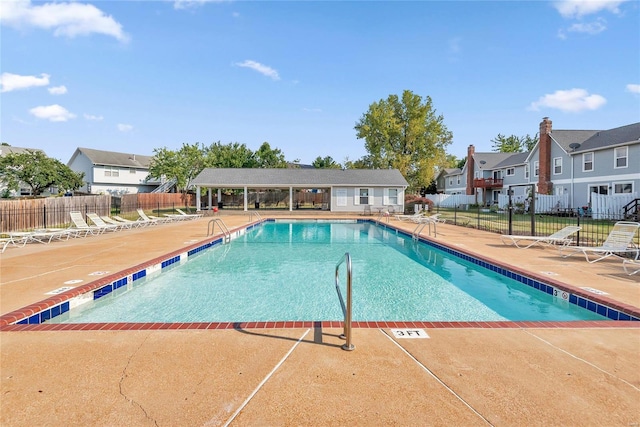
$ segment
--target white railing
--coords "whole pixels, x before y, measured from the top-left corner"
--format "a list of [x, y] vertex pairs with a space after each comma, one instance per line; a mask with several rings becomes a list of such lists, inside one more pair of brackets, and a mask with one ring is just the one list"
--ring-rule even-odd
[[608, 195], [603, 195], [595, 193], [591, 193], [591, 203], [592, 217], [595, 219], [601, 219], [614, 218], [619, 217], [621, 220], [623, 216], [623, 207], [630, 202], [638, 197], [638, 192], [630, 193]]

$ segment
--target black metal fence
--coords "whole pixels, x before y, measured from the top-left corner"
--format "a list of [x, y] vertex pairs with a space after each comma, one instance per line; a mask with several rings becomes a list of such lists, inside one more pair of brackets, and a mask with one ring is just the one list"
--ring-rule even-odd
[[[460, 226], [478, 229], [500, 234], [543, 236], [549, 235], [567, 226], [581, 226], [580, 231], [573, 235], [574, 245], [585, 246], [599, 246], [606, 240], [616, 222], [621, 220], [618, 215], [606, 216], [595, 219], [587, 215], [582, 216], [573, 212], [565, 212], [557, 214], [543, 214], [519, 213], [515, 211], [492, 209], [476, 207], [466, 209], [434, 207], [434, 213], [439, 213], [441, 218], [446, 219], [448, 223]], [[640, 248], [640, 233], [636, 233], [633, 243]]]

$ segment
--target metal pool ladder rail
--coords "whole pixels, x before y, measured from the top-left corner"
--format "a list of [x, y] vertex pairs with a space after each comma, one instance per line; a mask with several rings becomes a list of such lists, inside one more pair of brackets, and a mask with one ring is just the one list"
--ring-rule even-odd
[[258, 221], [262, 221], [263, 219], [259, 213], [258, 212], [250, 211], [249, 214], [249, 222], [253, 222], [253, 217], [256, 216], [258, 220]]
[[[351, 351], [355, 349], [355, 347], [352, 343], [351, 339], [352, 305], [352, 264], [350, 254], [347, 252], [341, 260], [337, 264], [335, 270], [335, 283], [336, 289], [340, 302], [344, 316], [344, 332], [340, 337], [346, 340], [345, 344], [342, 347], [343, 350]], [[347, 279], [346, 288], [347, 297], [346, 306], [339, 286], [339, 268], [343, 262], [346, 264], [346, 275]]]
[[215, 232], [215, 224], [217, 223], [219, 227], [223, 234], [225, 243], [229, 243], [231, 239], [231, 234], [228, 228], [222, 219], [218, 218], [214, 218], [209, 221], [208, 225], [207, 236], [213, 235]]
[[424, 218], [426, 219], [421, 219], [415, 229], [413, 230], [412, 235], [412, 239], [415, 240], [419, 240], [420, 233], [421, 233], [427, 224], [428, 224], [429, 228], [429, 237], [431, 234], [431, 226], [433, 223], [434, 231], [434, 237], [437, 237], [437, 228], [436, 230], [437, 225], [436, 221], [429, 219]]

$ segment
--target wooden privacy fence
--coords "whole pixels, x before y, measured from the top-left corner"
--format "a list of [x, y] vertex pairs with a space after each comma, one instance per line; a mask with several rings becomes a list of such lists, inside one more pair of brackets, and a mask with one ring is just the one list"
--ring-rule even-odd
[[100, 215], [110, 215], [111, 195], [99, 195], [94, 196], [53, 197], [47, 198], [12, 200], [0, 200], [0, 232], [8, 232], [29, 230], [42, 228], [63, 227], [68, 226], [70, 222], [69, 211], [79, 211], [83, 213], [94, 212]]
[[169, 193], [138, 193], [136, 194], [126, 194], [121, 197], [120, 213], [126, 214], [131, 212], [135, 212], [138, 208], [145, 210], [158, 210], [180, 208], [184, 207], [187, 208], [195, 206], [195, 194]]

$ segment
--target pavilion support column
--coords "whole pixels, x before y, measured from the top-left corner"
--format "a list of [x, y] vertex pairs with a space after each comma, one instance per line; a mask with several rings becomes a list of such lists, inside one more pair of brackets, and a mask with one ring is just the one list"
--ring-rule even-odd
[[196, 211], [200, 211], [201, 210], [201, 206], [200, 193], [201, 188], [200, 186], [196, 186]]
[[244, 190], [244, 211], [247, 211], [248, 209], [248, 189], [245, 185]]
[[217, 190], [217, 203], [223, 202], [222, 201], [222, 195], [221, 190], [219, 187]]
[[293, 209], [293, 187], [289, 187], [289, 211], [292, 211]]
[[211, 188], [207, 188], [207, 192], [208, 198], [207, 197], [208, 205], [208, 210], [212, 210], [212, 190]]

